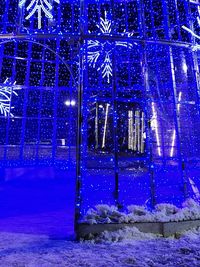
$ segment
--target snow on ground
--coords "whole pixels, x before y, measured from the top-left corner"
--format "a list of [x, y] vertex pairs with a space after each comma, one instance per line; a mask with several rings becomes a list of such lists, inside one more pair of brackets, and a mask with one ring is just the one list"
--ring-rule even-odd
[[63, 240], [54, 240], [44, 235], [32, 235], [0, 232], [0, 267], [46, 267], [94, 267], [108, 267], [113, 266], [120, 267], [139, 266], [137, 267], [154, 266], [163, 266], [184, 267], [188, 266], [193, 267], [200, 266], [200, 230], [192, 230], [184, 234], [178, 238], [165, 238], [150, 234], [141, 233], [135, 228], [127, 228], [111, 233], [104, 232], [98, 239], [90, 241], [79, 242]]

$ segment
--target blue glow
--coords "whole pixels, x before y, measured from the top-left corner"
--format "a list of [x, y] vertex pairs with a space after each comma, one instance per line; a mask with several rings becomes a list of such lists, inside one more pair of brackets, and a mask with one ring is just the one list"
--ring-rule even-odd
[[[147, 205], [152, 208], [158, 203], [165, 202], [180, 205], [188, 196], [199, 200], [200, 180], [200, 119], [199, 72], [200, 62], [199, 23], [200, 11], [197, 2], [180, 0], [108, 1], [104, 0], [96, 1], [71, 1], [23, 0], [19, 1], [3, 0], [0, 6], [0, 127], [0, 165], [2, 169], [51, 167], [57, 170], [75, 169], [78, 163], [77, 204], [81, 217], [87, 209], [101, 203], [117, 205], [122, 208], [130, 204]], [[82, 112], [78, 121], [77, 111]], [[80, 142], [77, 148], [77, 134]]]

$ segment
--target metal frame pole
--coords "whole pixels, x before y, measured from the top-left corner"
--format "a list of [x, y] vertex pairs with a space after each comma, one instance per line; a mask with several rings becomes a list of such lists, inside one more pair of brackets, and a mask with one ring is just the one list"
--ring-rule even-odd
[[75, 207], [75, 217], [74, 226], [75, 232], [77, 235], [78, 229], [78, 223], [80, 219], [81, 213], [81, 186], [82, 178], [81, 167], [82, 159], [81, 157], [82, 153], [81, 149], [82, 141], [82, 128], [83, 116], [82, 112], [83, 90], [83, 84], [84, 79], [83, 75], [84, 75], [83, 71], [84, 63], [84, 52], [82, 48], [84, 43], [84, 0], [80, 0], [80, 29], [79, 50], [79, 76], [78, 89], [77, 118], [77, 136], [76, 157], [76, 186]]

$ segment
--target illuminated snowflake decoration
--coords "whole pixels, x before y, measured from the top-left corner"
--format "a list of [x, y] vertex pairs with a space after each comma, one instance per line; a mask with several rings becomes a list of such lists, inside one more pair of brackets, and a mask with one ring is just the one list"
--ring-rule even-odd
[[[30, 19], [37, 11], [38, 21], [38, 29], [41, 29], [42, 14], [42, 10], [44, 12], [45, 16], [49, 19], [53, 19], [52, 10], [52, 2], [54, 1], [59, 4], [60, 2], [60, 0], [31, 0], [29, 5], [28, 5], [26, 9], [29, 13], [25, 18], [26, 20]], [[19, 6], [21, 9], [24, 5], [26, 1], [27, 0], [20, 0], [19, 2]]]
[[[115, 46], [125, 47], [126, 48], [131, 48], [134, 46], [128, 42], [116, 41], [114, 47], [112, 42], [108, 42], [110, 41], [101, 42], [97, 40], [88, 40], [88, 50], [87, 57], [89, 65], [95, 68], [98, 60], [101, 56], [103, 58], [103, 62], [99, 68], [97, 70], [102, 72], [102, 76], [103, 78], [107, 78], [107, 82], [110, 83], [110, 79], [112, 76], [112, 61], [111, 59], [112, 53], [115, 48]], [[103, 34], [107, 35], [111, 33], [111, 29], [112, 23], [111, 25], [111, 20], [107, 19], [107, 14], [105, 11], [105, 19], [101, 18], [100, 19], [100, 26], [98, 26], [98, 27]]]
[[[200, 39], [200, 36], [194, 32], [194, 31], [189, 28], [185, 26], [182, 26], [182, 28], [188, 32], [196, 39]], [[197, 21], [199, 28], [200, 26], [200, 6], [198, 6], [197, 8], [198, 14]], [[193, 50], [198, 50], [200, 49], [200, 45], [194, 45], [193, 48]]]
[[11, 107], [11, 102], [13, 95], [18, 96], [16, 90], [20, 90], [22, 88], [12, 87], [16, 84], [15, 83], [13, 84], [9, 81], [8, 77], [1, 86], [0, 84], [0, 114], [4, 115], [5, 117], [9, 116], [13, 117], [15, 116], [11, 113], [11, 109], [15, 108], [13, 107]]

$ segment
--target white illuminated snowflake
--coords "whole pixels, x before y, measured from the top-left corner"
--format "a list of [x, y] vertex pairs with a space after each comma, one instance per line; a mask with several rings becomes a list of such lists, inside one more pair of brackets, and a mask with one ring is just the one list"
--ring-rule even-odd
[[8, 77], [1, 86], [0, 84], [0, 114], [4, 115], [5, 117], [11, 115], [9, 116], [13, 117], [15, 116], [11, 113], [11, 109], [13, 109], [13, 107], [11, 107], [11, 103], [12, 97], [13, 95], [18, 96], [17, 92], [15, 91], [20, 89], [22, 88], [15, 88], [12, 86], [16, 84], [15, 83], [13, 84], [9, 81]]
[[[192, 30], [189, 28], [183, 25], [182, 28], [188, 32], [196, 39], [200, 39], [200, 36], [193, 31], [195, 30]], [[200, 6], [197, 7], [198, 15], [197, 20], [199, 28], [200, 26]], [[193, 48], [193, 50], [197, 50], [200, 49], [200, 45], [194, 45]]]
[[[54, 1], [59, 4], [60, 2], [60, 0], [30, 0], [30, 4], [28, 5], [26, 9], [29, 13], [29, 14], [24, 18], [28, 20], [30, 18], [37, 12], [38, 18], [38, 29], [41, 29], [42, 11], [44, 12], [45, 16], [49, 19], [53, 19], [53, 16], [51, 12], [53, 7], [52, 6], [52, 2]], [[20, 0], [19, 2], [19, 6], [20, 8], [24, 5], [27, 0]]]
[[[107, 82], [110, 83], [110, 77], [112, 77], [112, 62], [111, 58], [113, 50], [115, 46], [119, 46], [127, 48], [132, 48], [133, 46], [132, 44], [127, 42], [117, 41], [114, 44], [108, 41], [102, 42], [101, 42], [97, 40], [88, 40], [88, 50], [87, 57], [89, 65], [95, 68], [97, 62], [100, 57], [103, 57], [103, 62], [99, 68], [97, 69], [98, 71], [102, 70], [102, 76], [103, 78], [107, 77]], [[98, 27], [102, 33], [106, 35], [111, 33], [111, 21], [107, 19], [107, 14], [105, 11], [105, 19], [101, 18], [100, 19], [100, 26], [98, 26]]]

